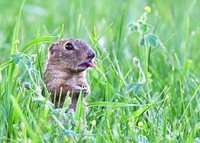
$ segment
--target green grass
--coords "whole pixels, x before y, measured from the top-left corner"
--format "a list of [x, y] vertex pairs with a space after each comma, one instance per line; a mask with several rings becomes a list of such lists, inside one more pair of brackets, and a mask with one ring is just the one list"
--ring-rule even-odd
[[[199, 12], [200, 1], [195, 0], [176, 1], [170, 0], [163, 2], [159, 0], [149, 1], [143, 1], [129, 0], [125, 1], [117, 0], [103, 0], [99, 1], [81, 0], [65, 1], [67, 0], [52, 1], [48, 0], [44, 1], [39, 0], [29, 1], [12, 1], [0, 0], [0, 102], [0, 142], [103, 142], [183, 142], [188, 143], [193, 142], [200, 143], [200, 67], [199, 60], [200, 52], [199, 47], [200, 43]], [[55, 109], [50, 101], [48, 96], [44, 97], [41, 95], [42, 73], [47, 57], [47, 49], [51, 42], [56, 41], [63, 37], [80, 38], [86, 40], [96, 52], [97, 56], [94, 69], [88, 70], [88, 80], [91, 87], [91, 93], [86, 100], [87, 104], [86, 109], [82, 98], [79, 99], [77, 110], [74, 114], [66, 114], [64, 109]], [[152, 25], [153, 29], [139, 34], [130, 30], [129, 24], [137, 21], [144, 12], [144, 8], [148, 4], [151, 8], [151, 13], [147, 14], [147, 23]], [[149, 32], [153, 33], [154, 28], [159, 44], [157, 48], [151, 48], [151, 52], [149, 52], [150, 47], [147, 43], [142, 47], [139, 46], [139, 39]], [[139, 59], [140, 65], [136, 65], [134, 56]]]

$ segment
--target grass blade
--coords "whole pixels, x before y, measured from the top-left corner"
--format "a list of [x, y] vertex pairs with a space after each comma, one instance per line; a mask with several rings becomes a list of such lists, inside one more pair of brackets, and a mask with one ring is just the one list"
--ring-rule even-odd
[[60, 35], [59, 39], [62, 39], [64, 35], [64, 24], [62, 24]]
[[120, 107], [129, 107], [138, 106], [138, 104], [130, 104], [126, 103], [114, 102], [92, 102], [94, 103], [90, 103], [89, 102], [88, 107], [103, 106], [107, 106]]
[[31, 41], [24, 46], [20, 51], [20, 52], [24, 52], [30, 48], [32, 46], [42, 42], [51, 42], [58, 38], [57, 36], [42, 36], [44, 37], [37, 38]]

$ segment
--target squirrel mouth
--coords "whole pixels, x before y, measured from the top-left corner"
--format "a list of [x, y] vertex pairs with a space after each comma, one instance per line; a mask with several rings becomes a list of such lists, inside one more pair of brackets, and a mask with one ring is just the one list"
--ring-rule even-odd
[[94, 65], [95, 64], [91, 61], [87, 61], [87, 62], [82, 63], [79, 65], [77, 66], [81, 69], [79, 70], [84, 70], [90, 67], [93, 67]]

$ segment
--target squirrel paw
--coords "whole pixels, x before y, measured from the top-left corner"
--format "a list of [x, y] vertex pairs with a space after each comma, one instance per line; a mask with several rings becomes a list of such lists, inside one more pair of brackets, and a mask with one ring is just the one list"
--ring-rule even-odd
[[82, 92], [84, 96], [87, 96], [89, 94], [89, 90], [86, 88], [81, 87], [79, 86], [75, 86], [74, 89], [76, 93], [78, 93]]

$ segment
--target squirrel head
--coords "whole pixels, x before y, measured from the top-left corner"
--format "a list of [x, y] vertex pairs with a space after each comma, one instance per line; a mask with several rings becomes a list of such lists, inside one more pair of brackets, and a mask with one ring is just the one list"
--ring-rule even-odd
[[58, 66], [67, 70], [81, 72], [85, 70], [89, 67], [93, 67], [93, 61], [95, 57], [95, 53], [92, 49], [84, 40], [78, 39], [73, 39], [69, 38], [71, 39], [63, 39], [57, 42], [50, 45], [48, 52], [48, 61], [52, 64], [56, 66]]

